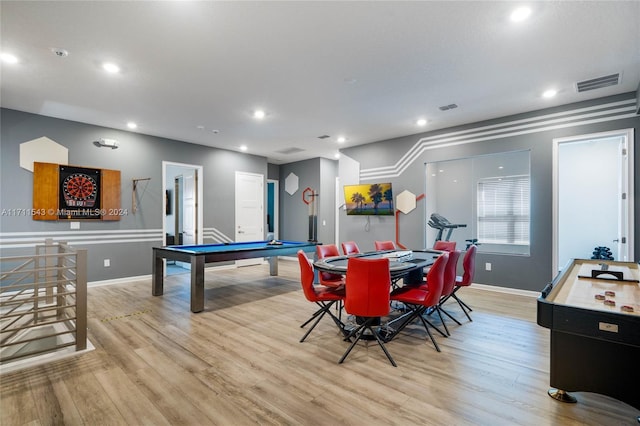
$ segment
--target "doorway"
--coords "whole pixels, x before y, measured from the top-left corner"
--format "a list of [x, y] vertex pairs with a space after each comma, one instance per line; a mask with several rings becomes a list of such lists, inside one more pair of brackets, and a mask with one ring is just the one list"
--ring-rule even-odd
[[619, 261], [627, 261], [634, 258], [633, 247], [634, 224], [633, 185], [634, 174], [633, 161], [634, 136], [632, 128], [623, 130], [554, 139], [553, 156], [553, 277], [572, 258], [591, 258], [596, 252], [602, 256], [610, 254], [613, 259]]
[[199, 201], [203, 199], [203, 185], [201, 184], [204, 167], [197, 165], [162, 161], [162, 192], [166, 198], [163, 211], [163, 245], [203, 244], [203, 203]]
[[267, 239], [279, 239], [279, 183], [277, 180], [267, 179]]

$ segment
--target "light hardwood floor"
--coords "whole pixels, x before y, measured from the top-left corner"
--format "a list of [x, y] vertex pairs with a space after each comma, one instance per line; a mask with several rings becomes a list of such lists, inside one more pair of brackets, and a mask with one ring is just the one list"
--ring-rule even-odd
[[312, 425], [383, 425], [398, 424], [443, 425], [637, 425], [638, 410], [610, 398], [588, 393], [576, 393], [578, 404], [563, 404], [547, 396], [549, 380], [549, 331], [535, 324], [536, 298], [477, 290], [471, 287], [459, 293], [475, 309], [469, 323], [454, 302], [449, 309], [464, 323], [460, 327], [450, 322], [451, 338], [436, 336], [443, 352], [437, 353], [418, 324], [387, 345], [399, 367], [392, 367], [376, 343], [359, 344], [341, 366], [337, 361], [347, 347], [331, 321], [325, 319], [303, 344], [298, 342], [305, 330], [298, 326], [312, 314], [315, 306], [305, 300], [300, 288], [297, 262], [280, 260], [280, 277], [269, 277], [267, 265], [206, 272], [205, 311], [196, 315], [189, 312], [189, 274], [167, 277], [164, 296], [152, 297], [150, 279], [89, 289], [89, 337], [96, 350], [83, 355], [1, 376], [0, 425], [68, 425], [251, 425], [255, 424]]

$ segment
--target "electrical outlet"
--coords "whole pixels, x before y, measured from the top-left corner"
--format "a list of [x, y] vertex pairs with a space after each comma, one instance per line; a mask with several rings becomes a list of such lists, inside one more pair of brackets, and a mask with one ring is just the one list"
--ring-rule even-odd
[[110, 267], [110, 259], [104, 259], [104, 267]]
[[492, 269], [492, 264], [488, 262], [486, 263], [485, 264], [485, 270], [487, 271], [491, 271]]

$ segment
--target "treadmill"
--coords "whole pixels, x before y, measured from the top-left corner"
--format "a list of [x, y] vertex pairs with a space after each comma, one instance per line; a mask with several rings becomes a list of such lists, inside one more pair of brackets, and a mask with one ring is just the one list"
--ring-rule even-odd
[[[436, 213], [432, 213], [427, 224], [431, 227], [438, 230], [438, 232], [435, 241], [449, 241], [453, 230], [459, 228], [463, 228], [467, 226], [466, 224], [453, 224], [448, 220], [444, 217]], [[443, 234], [445, 230], [447, 231], [444, 240], [443, 238]]]

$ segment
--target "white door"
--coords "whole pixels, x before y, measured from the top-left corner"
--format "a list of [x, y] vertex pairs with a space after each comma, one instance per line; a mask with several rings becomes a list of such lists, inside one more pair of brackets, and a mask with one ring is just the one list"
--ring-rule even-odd
[[607, 247], [615, 260], [626, 261], [633, 258], [633, 204], [631, 198], [633, 194], [633, 134], [631, 130], [559, 139], [554, 142], [554, 273], [560, 269], [572, 258], [592, 258], [596, 247]]
[[198, 240], [197, 235], [197, 193], [198, 195], [197, 186], [197, 175], [195, 170], [190, 170], [183, 175], [183, 245], [196, 245]]
[[[235, 242], [252, 241], [259, 241], [264, 240], [264, 200], [265, 196], [264, 185], [264, 176], [259, 174], [236, 172], [235, 179]], [[248, 259], [235, 262], [239, 266], [243, 266], [262, 263], [264, 259], [260, 258], [258, 259]]]

